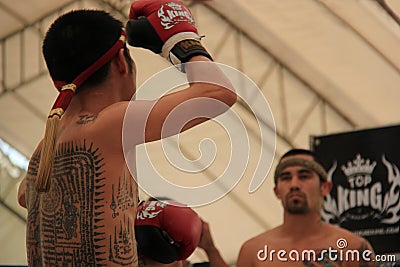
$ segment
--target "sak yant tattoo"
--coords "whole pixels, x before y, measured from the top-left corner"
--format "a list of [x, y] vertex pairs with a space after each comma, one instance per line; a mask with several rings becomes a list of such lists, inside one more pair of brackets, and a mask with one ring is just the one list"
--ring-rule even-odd
[[[338, 267], [343, 266], [343, 262], [337, 258], [335, 259], [330, 257], [328, 253], [325, 253], [329, 250], [327, 249], [318, 249], [313, 251], [315, 252], [315, 257], [316, 258], [305, 260], [304, 258], [303, 262], [304, 266], [311, 267], [323, 266], [326, 267]], [[313, 255], [314, 255], [314, 254], [310, 254]]]
[[27, 235], [26, 239], [27, 245], [29, 266], [38, 266], [44, 264], [48, 266], [106, 266], [112, 263], [122, 266], [137, 266], [138, 262], [133, 226], [137, 195], [135, 182], [128, 173], [124, 174], [121, 169], [121, 177], [107, 177], [104, 160], [100, 150], [91, 145], [83, 144], [69, 143], [62, 144], [59, 148], [55, 159], [49, 192], [37, 194], [34, 187], [40, 159], [40, 153], [36, 153], [31, 160], [27, 175], [27, 197], [28, 212]]
[[91, 122], [93, 122], [97, 119], [97, 115], [87, 114], [85, 115], [81, 115], [79, 119], [76, 123], [79, 124], [87, 124]]

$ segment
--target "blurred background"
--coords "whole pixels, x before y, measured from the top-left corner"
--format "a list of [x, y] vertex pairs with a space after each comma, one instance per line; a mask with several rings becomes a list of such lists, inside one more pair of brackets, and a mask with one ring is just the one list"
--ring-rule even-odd
[[[256, 121], [257, 116], [251, 108], [257, 97], [245, 96], [233, 108], [240, 118], [246, 131], [246, 139], [249, 144], [249, 161], [236, 186], [220, 199], [195, 209], [205, 221], [209, 222], [215, 242], [227, 262], [234, 267], [240, 247], [244, 241], [283, 222], [281, 205], [273, 194], [273, 180], [270, 173], [256, 192], [249, 193], [249, 184], [256, 169], [265, 164], [265, 169], [276, 162], [258, 162], [261, 147], [267, 142], [270, 156], [277, 158], [292, 147], [309, 148], [312, 136], [394, 125], [399, 124], [400, 74], [400, 25], [396, 17], [400, 11], [400, 0], [226, 0], [184, 1], [192, 10], [200, 33], [205, 35], [203, 42], [212, 55], [215, 61], [233, 67], [251, 79], [268, 102], [274, 120]], [[0, 0], [0, 228], [0, 265], [26, 264], [25, 239], [26, 213], [18, 204], [16, 198], [18, 186], [26, 171], [28, 159], [43, 135], [46, 118], [56, 96], [56, 91], [48, 75], [41, 53], [41, 41], [51, 22], [62, 13], [77, 8], [105, 9], [125, 22], [131, 2], [123, 0], [29, 0]], [[146, 149], [159, 172], [170, 181], [186, 186], [214, 181], [224, 171], [232, 149], [226, 131], [213, 122], [208, 122], [183, 134], [179, 141], [182, 153], [191, 160], [200, 157], [199, 144], [205, 138], [213, 139], [217, 155], [211, 165], [204, 171], [190, 175], [171, 167], [162, 152], [161, 146], [157, 141], [138, 149]], [[154, 74], [171, 65], [160, 57], [145, 50], [130, 47], [138, 69], [138, 87]], [[206, 260], [204, 253], [198, 249], [190, 258], [194, 262]], [[139, 164], [138, 179], [144, 179], [152, 174]], [[260, 136], [260, 125], [271, 130], [271, 136]], [[149, 195], [141, 190], [140, 197], [144, 199]]]

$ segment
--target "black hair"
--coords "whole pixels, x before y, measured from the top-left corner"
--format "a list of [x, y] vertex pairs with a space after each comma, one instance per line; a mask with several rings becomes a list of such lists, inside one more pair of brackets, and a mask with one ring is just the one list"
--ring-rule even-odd
[[312, 151], [304, 149], [292, 149], [288, 151], [283, 155], [282, 154], [281, 159], [291, 156], [300, 155], [309, 155], [313, 157], [315, 160], [315, 155]]
[[312, 157], [314, 161], [315, 161], [321, 165], [322, 165], [317, 158], [314, 152], [310, 150], [305, 149], [301, 149], [295, 148], [288, 151], [283, 155], [281, 156], [280, 161], [285, 158], [290, 156], [301, 155], [308, 155]]
[[[113, 44], [121, 37], [121, 31], [123, 27], [122, 22], [113, 17], [107, 12], [100, 10], [73, 10], [59, 17], [50, 27], [46, 34], [42, 47], [43, 53], [50, 75], [53, 80], [62, 81], [70, 83], [81, 73], [94, 63], [100, 57], [113, 46]], [[109, 71], [110, 62], [108, 62], [84, 82], [93, 85], [99, 84], [106, 79]], [[125, 57], [130, 57], [127, 61], [131, 71], [132, 63], [128, 50], [125, 46]]]

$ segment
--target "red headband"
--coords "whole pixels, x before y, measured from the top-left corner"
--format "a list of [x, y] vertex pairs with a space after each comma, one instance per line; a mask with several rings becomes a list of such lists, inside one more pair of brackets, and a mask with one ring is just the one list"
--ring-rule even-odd
[[63, 81], [59, 81], [53, 80], [53, 82], [58, 91], [60, 92], [56, 100], [48, 117], [50, 118], [56, 115], [61, 118], [64, 112], [67, 108], [70, 103], [74, 93], [76, 89], [94, 73], [103, 66], [114, 57], [119, 50], [124, 46], [126, 38], [126, 34], [124, 30], [122, 30], [120, 38], [118, 39], [110, 49], [79, 75], [70, 83]]

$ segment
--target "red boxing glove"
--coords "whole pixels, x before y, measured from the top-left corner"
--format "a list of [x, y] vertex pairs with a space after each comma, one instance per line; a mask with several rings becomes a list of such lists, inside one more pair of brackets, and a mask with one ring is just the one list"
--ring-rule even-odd
[[202, 223], [200, 218], [194, 210], [179, 203], [170, 201], [149, 201], [142, 204], [138, 207], [137, 216], [135, 223], [135, 232], [138, 248], [142, 254], [156, 261], [167, 264], [177, 260], [185, 260], [190, 256], [199, 244], [202, 228]]
[[129, 19], [137, 19], [140, 17], [146, 17], [162, 41], [165, 42], [174, 35], [180, 33], [184, 33], [193, 39], [198, 39], [199, 37], [197, 30], [195, 26], [195, 22], [190, 11], [181, 1], [175, 0], [162, 0], [158, 1], [150, 0], [139, 0], [132, 3], [129, 16]]
[[172, 64], [184, 63], [190, 60], [190, 58], [196, 55], [202, 55], [207, 57], [212, 60], [212, 58], [201, 44], [197, 29], [192, 15], [189, 9], [179, 0], [162, 0], [158, 1], [152, 0], [137, 0], [132, 3], [129, 16], [129, 20], [126, 26], [128, 39], [128, 43], [133, 46], [142, 47], [150, 50], [170, 60]]

